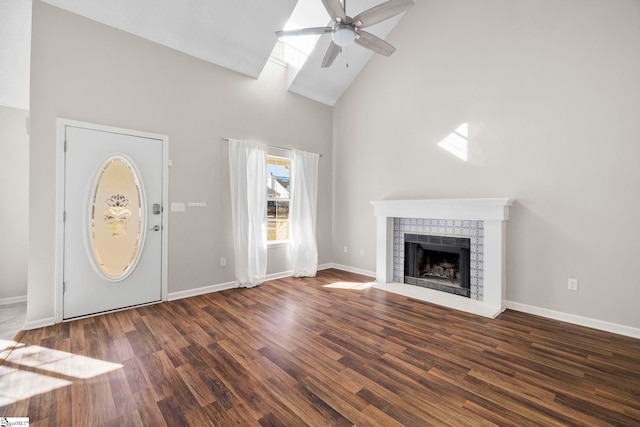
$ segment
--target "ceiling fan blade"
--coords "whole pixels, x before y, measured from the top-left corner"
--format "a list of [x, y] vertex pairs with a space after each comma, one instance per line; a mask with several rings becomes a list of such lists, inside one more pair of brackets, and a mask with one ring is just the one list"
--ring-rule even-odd
[[346, 16], [345, 11], [340, 1], [341, 0], [321, 0], [324, 6], [332, 20], [336, 21], [340, 20], [342, 22], [346, 22]]
[[310, 27], [310, 28], [287, 30], [276, 31], [277, 37], [296, 36], [313, 35], [318, 35], [332, 32], [334, 28], [328, 27]]
[[383, 21], [403, 12], [415, 4], [413, 0], [390, 0], [386, 2], [365, 11], [355, 16], [352, 20], [353, 25], [357, 28], [365, 28]]
[[355, 43], [382, 55], [389, 56], [394, 53], [396, 49], [391, 45], [385, 41], [370, 33], [363, 31], [358, 30], [356, 33], [357, 35]]
[[330, 67], [334, 61], [341, 50], [341, 48], [332, 41], [331, 42], [327, 50], [323, 59], [321, 67], [323, 68]]

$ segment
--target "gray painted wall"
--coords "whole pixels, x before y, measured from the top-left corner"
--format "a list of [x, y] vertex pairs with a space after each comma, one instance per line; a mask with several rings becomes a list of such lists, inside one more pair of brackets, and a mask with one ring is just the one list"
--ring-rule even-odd
[[0, 209], [0, 300], [24, 297], [27, 295], [27, 264], [28, 248], [29, 174], [28, 170], [29, 156], [29, 137], [27, 133], [26, 120], [29, 115], [28, 111], [20, 109], [0, 106], [0, 157], [2, 164], [0, 171], [0, 179], [3, 203]]
[[[509, 197], [516, 200], [508, 225], [507, 300], [537, 307], [640, 328], [637, 304], [640, 299], [640, 191], [638, 118], [640, 114], [640, 3], [636, 0], [603, 1], [599, 0], [486, 0], [478, 3], [465, 0], [417, 1], [388, 39], [399, 50], [390, 58], [375, 56], [334, 109], [334, 221], [333, 244], [334, 262], [375, 271], [375, 220], [370, 200], [418, 198]], [[436, 145], [464, 122], [469, 123], [469, 162], [461, 161]], [[567, 291], [567, 278], [579, 278], [579, 292]]]
[[[30, 161], [30, 238], [28, 306], [27, 324], [54, 318], [55, 236], [56, 117], [65, 118], [168, 135], [170, 142], [170, 157], [173, 162], [170, 172], [169, 202], [206, 202], [207, 208], [187, 208], [186, 213], [170, 213], [169, 246], [169, 293], [234, 281], [228, 167], [228, 148], [221, 138], [258, 139], [264, 143], [322, 153], [319, 175], [318, 229], [319, 263], [331, 262], [332, 113], [330, 107], [287, 92], [285, 69], [269, 62], [259, 80], [255, 80], [36, 1], [33, 6], [31, 91], [32, 149]], [[291, 269], [286, 248], [278, 247], [269, 250], [268, 273], [282, 272]], [[219, 267], [219, 257], [227, 257], [227, 267]]]

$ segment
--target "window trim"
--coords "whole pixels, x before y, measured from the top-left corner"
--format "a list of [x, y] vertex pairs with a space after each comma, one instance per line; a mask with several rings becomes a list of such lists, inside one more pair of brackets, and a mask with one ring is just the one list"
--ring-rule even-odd
[[270, 248], [282, 247], [289, 246], [290, 242], [290, 239], [282, 240], [283, 239], [279, 240], [267, 240], [267, 247]]

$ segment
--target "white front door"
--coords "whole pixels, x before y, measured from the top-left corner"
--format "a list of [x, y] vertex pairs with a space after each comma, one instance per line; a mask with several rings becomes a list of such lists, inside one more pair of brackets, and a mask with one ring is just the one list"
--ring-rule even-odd
[[163, 140], [82, 126], [65, 125], [65, 169], [63, 279], [63, 318], [68, 319], [158, 301], [162, 298], [162, 270]]

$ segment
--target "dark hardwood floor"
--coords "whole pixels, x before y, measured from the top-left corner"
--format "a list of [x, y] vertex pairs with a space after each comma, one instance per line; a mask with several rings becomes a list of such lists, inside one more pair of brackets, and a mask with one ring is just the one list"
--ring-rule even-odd
[[640, 341], [508, 310], [496, 319], [487, 319], [362, 286], [369, 278], [335, 270], [324, 270], [314, 279], [282, 278], [252, 289], [236, 289], [88, 318], [23, 333], [19, 345], [0, 367], [0, 416], [30, 417], [31, 426], [132, 426], [279, 425], [285, 426], [512, 425], [640, 425]]

